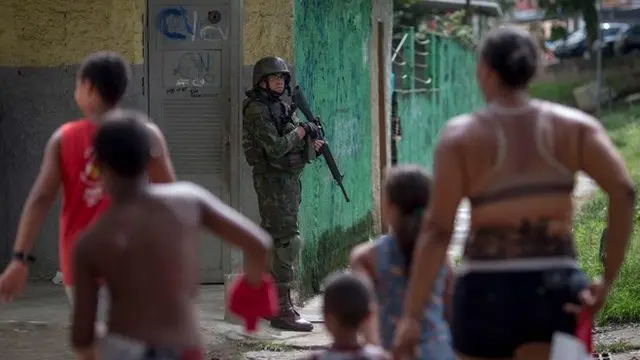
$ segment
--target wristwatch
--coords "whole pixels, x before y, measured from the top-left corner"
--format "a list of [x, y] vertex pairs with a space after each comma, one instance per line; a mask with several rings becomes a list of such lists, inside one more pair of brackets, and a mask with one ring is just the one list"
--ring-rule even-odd
[[14, 252], [13, 255], [13, 259], [14, 259], [25, 264], [32, 263], [36, 262], [36, 257], [33, 255], [24, 252], [18, 251], [20, 252]]

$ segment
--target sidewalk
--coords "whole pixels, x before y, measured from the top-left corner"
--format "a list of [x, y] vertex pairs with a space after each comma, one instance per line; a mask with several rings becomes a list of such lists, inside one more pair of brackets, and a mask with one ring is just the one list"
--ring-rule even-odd
[[[594, 336], [594, 340], [599, 348], [617, 352], [622, 351], [624, 352], [610, 355], [611, 360], [640, 360], [640, 324], [628, 324], [623, 326], [610, 326], [596, 330], [597, 332]], [[610, 360], [605, 358], [603, 356], [603, 360]]]
[[[201, 287], [198, 305], [201, 318], [203, 338], [211, 359], [227, 360], [258, 359], [290, 360], [298, 359], [311, 351], [330, 344], [321, 322], [321, 306], [319, 297], [311, 300], [305, 309], [300, 310], [302, 315], [315, 323], [316, 329], [310, 333], [283, 332], [270, 328], [266, 322], [261, 324], [259, 333], [250, 336], [243, 333], [241, 326], [224, 321], [224, 294], [222, 285]], [[72, 359], [72, 354], [69, 348], [69, 307], [62, 287], [49, 283], [30, 283], [24, 296], [12, 303], [0, 305], [0, 339], [1, 359], [6, 360], [63, 360]], [[458, 256], [462, 249], [466, 230], [469, 220], [468, 208], [462, 206], [459, 212], [456, 230], [457, 234], [449, 256]], [[640, 333], [634, 328], [620, 330], [597, 335], [598, 339], [608, 343], [613, 338], [635, 339], [632, 345], [640, 347]], [[582, 175], [578, 179], [574, 196], [578, 203], [583, 202], [596, 188], [591, 180]], [[615, 355], [610, 359], [631, 360], [635, 356], [640, 360], [640, 354], [622, 355]]]
[[634, 351], [629, 353], [621, 354], [612, 355], [611, 360], [640, 360], [640, 351]]
[[[0, 345], [2, 360], [65, 360], [72, 359], [72, 353], [69, 348], [69, 322], [70, 310], [62, 287], [49, 283], [29, 283], [25, 294], [13, 303], [0, 305]], [[285, 332], [273, 329], [263, 322], [258, 333], [251, 336], [244, 334], [241, 326], [224, 321], [224, 300], [223, 285], [200, 287], [199, 305], [203, 338], [211, 359], [230, 360], [239, 359], [276, 359], [283, 360], [299, 358], [309, 351], [320, 348], [330, 343], [321, 323], [315, 323], [316, 329], [310, 333]], [[319, 301], [315, 300], [300, 312], [312, 321], [317, 322], [321, 319]]]

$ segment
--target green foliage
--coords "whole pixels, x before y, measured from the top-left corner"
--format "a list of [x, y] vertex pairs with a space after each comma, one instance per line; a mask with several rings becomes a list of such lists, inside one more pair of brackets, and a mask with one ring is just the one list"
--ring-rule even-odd
[[511, 12], [515, 6], [515, 4], [514, 0], [498, 0], [497, 2], [502, 10], [502, 12], [506, 14], [507, 13]]
[[434, 34], [451, 38], [457, 41], [466, 48], [475, 48], [473, 30], [466, 20], [466, 10], [459, 10], [450, 14], [440, 15], [433, 15], [427, 22], [420, 25], [416, 37], [425, 39], [427, 34]]
[[394, 21], [394, 25], [398, 28], [405, 26], [417, 26], [424, 17], [424, 14], [417, 12], [413, 5], [419, 0], [393, 0]]
[[563, 39], [567, 36], [567, 31], [565, 27], [561, 25], [554, 25], [551, 29], [551, 31], [549, 39], [550, 41], [554, 41], [558, 40]]
[[591, 44], [598, 38], [598, 24], [596, 4], [595, 1], [579, 0], [539, 0], [539, 7], [545, 9], [546, 9], [547, 14], [558, 14], [566, 16], [581, 14], [585, 22], [588, 38]]
[[[640, 267], [640, 210], [635, 208], [633, 230], [626, 253], [625, 261], [614, 284], [603, 309], [598, 315], [597, 325], [633, 323], [640, 321], [640, 285], [638, 278]], [[606, 225], [608, 201], [607, 196], [599, 190], [594, 197], [582, 206], [574, 223], [574, 235], [579, 256], [579, 262], [586, 273], [592, 277], [601, 274], [603, 270], [599, 257], [599, 237]], [[618, 111], [603, 118], [602, 122], [625, 161], [629, 171], [637, 186], [640, 185], [640, 144], [637, 140], [640, 135], [640, 107], [626, 108], [622, 111]], [[627, 348], [619, 345], [615, 348]]]

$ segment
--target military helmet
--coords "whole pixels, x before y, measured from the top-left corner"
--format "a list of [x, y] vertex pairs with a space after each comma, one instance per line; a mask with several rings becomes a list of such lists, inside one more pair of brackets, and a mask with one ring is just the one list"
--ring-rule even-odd
[[256, 62], [253, 69], [253, 86], [257, 87], [264, 77], [273, 74], [277, 73], [281, 73], [285, 74], [285, 81], [288, 85], [290, 78], [290, 72], [288, 68], [287, 64], [282, 58], [276, 57], [265, 57]]

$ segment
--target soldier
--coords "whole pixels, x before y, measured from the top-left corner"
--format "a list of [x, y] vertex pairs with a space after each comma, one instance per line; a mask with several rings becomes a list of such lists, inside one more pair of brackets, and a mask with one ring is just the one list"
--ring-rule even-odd
[[243, 147], [247, 162], [252, 168], [254, 187], [257, 194], [262, 227], [270, 233], [274, 242], [271, 263], [271, 272], [277, 284], [280, 310], [279, 315], [271, 320], [271, 327], [292, 331], [312, 331], [313, 325], [302, 317], [294, 308], [291, 300], [290, 291], [294, 278], [293, 265], [299, 258], [301, 240], [299, 236], [298, 215], [302, 192], [300, 179], [304, 166], [316, 157], [316, 152], [324, 143], [320, 141], [312, 141], [311, 136], [319, 130], [314, 124], [298, 121], [290, 107], [281, 100], [281, 96], [290, 89], [290, 74], [286, 61], [277, 57], [264, 57], [254, 65], [252, 89], [246, 92], [247, 97], [243, 104]]

